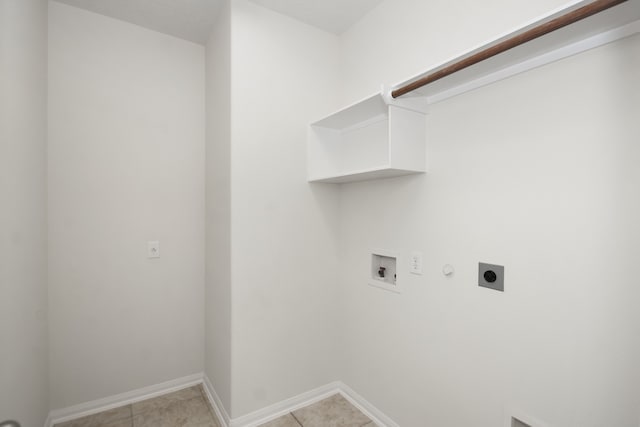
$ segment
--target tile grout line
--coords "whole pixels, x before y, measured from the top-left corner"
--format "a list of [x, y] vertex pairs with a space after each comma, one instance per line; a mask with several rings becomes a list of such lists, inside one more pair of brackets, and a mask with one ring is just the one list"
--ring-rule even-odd
[[292, 411], [291, 413], [290, 411], [290, 414], [298, 424], [302, 427], [304, 427], [303, 425], [297, 418]]
[[129, 410], [130, 416], [129, 414], [128, 420], [130, 421], [129, 425], [132, 427], [134, 427], [133, 412], [133, 405], [131, 404], [129, 404], [127, 405]]
[[[152, 398], [144, 400], [127, 405], [131, 407], [131, 413], [132, 427], [135, 427], [134, 424], [135, 419], [148, 413], [159, 409], [163, 409], [183, 403], [188, 401], [192, 401], [198, 399], [202, 399], [206, 407], [207, 405], [207, 410], [211, 415], [211, 411], [208, 406], [207, 401], [202, 395], [202, 390], [199, 391], [199, 396], [191, 397], [184, 399], [180, 399], [170, 400], [164, 404], [159, 408], [155, 408], [147, 409], [142, 411], [137, 414], [134, 414], [133, 407], [135, 403], [143, 403], [148, 401], [157, 399], [165, 397], [183, 390], [186, 390], [193, 387], [187, 387], [187, 388], [179, 390], [175, 392], [166, 393]], [[213, 421], [217, 423], [217, 418], [213, 417]]]
[[135, 427], [134, 423], [133, 408], [133, 404], [129, 404], [130, 414], [131, 412], [130, 419], [130, 425], [131, 427]]
[[[62, 427], [73, 426], [83, 419], [89, 421], [93, 418], [98, 417], [106, 412], [117, 410], [124, 408], [129, 408], [129, 415], [122, 418], [116, 418], [108, 422], [111, 423], [116, 423], [126, 421], [131, 421], [131, 427], [133, 427], [133, 404], [127, 404], [89, 415], [78, 418], [73, 419], [60, 423], [52, 424], [52, 427]], [[85, 424], [83, 421], [83, 425]]]
[[[142, 411], [138, 413], [134, 413], [134, 407], [135, 403], [143, 403], [148, 401], [158, 399], [172, 394], [175, 392], [170, 392], [155, 397], [124, 405], [104, 411], [61, 423], [56, 424], [52, 427], [62, 427], [74, 425], [78, 420], [94, 418], [112, 410], [127, 408], [128, 415], [124, 417], [112, 420], [112, 422], [122, 422], [129, 421], [129, 426], [134, 427], [136, 424], [136, 420], [147, 413], [159, 409], [157, 408], [153, 408]], [[215, 425], [219, 427], [219, 423], [216, 415], [212, 413], [212, 409], [208, 403], [208, 399], [204, 396], [202, 387], [198, 387], [199, 391], [197, 396], [193, 396], [185, 399], [170, 400], [165, 403], [162, 408], [173, 406], [188, 401], [199, 400], [207, 407], [207, 411], [211, 417]], [[183, 389], [185, 390], [192, 387], [190, 387]]]

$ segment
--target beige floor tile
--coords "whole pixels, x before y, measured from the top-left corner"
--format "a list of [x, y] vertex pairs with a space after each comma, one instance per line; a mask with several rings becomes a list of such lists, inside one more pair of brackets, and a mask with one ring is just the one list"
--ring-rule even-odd
[[55, 425], [55, 427], [130, 427], [132, 415], [131, 404], [85, 417]]
[[203, 384], [200, 384], [196, 386], [201, 393], [203, 397], [206, 397], [206, 394]]
[[132, 412], [134, 417], [145, 412], [151, 411], [166, 407], [176, 402], [188, 400], [202, 396], [199, 386], [194, 386], [154, 398], [132, 404]]
[[201, 396], [193, 399], [175, 401], [164, 407], [160, 407], [139, 413], [133, 417], [133, 427], [218, 427], [207, 406], [207, 405]]
[[103, 422], [95, 423], [92, 421], [80, 421], [76, 420], [60, 424], [56, 424], [55, 427], [133, 427], [133, 422], [131, 417], [126, 419], [113, 421], [111, 422]]
[[372, 421], [340, 395], [336, 394], [328, 398], [309, 406], [300, 409], [292, 412], [296, 419], [305, 427], [362, 427]]
[[108, 423], [106, 424], [102, 424], [99, 426], [104, 427], [133, 427], [133, 422], [132, 418], [127, 418], [129, 419], [125, 419]]
[[261, 425], [260, 427], [300, 427], [300, 424], [296, 420], [291, 414], [288, 414], [283, 416], [269, 422]]

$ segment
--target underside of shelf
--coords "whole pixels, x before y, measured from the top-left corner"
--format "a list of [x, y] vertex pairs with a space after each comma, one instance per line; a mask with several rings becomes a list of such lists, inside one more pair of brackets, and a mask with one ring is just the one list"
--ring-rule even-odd
[[[550, 33], [478, 63], [413, 91], [398, 98], [398, 100], [415, 97], [426, 97], [428, 105], [491, 83], [599, 46], [640, 33], [640, 1], [630, 0], [612, 8]], [[579, 1], [560, 9], [530, 23], [441, 64], [413, 78], [393, 87], [398, 88], [432, 74], [462, 60], [540, 25], [587, 4], [589, 1]]]
[[385, 178], [425, 173], [424, 171], [410, 170], [398, 169], [386, 167], [380, 167], [367, 170], [363, 170], [348, 172], [337, 176], [310, 178], [308, 182], [329, 183], [338, 184], [342, 183], [362, 181]]

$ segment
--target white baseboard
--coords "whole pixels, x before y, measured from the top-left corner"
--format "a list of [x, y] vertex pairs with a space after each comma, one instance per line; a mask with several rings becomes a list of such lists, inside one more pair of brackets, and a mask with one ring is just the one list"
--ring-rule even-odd
[[196, 385], [203, 382], [203, 373], [196, 374], [127, 392], [104, 398], [91, 401], [65, 408], [52, 410], [49, 415], [45, 427], [51, 427], [56, 424], [83, 417], [125, 405], [137, 402]]
[[339, 383], [339, 390], [341, 395], [362, 412], [366, 415], [376, 424], [380, 427], [399, 427], [399, 425], [381, 411], [344, 383]]
[[206, 374], [203, 374], [203, 386], [206, 395], [209, 401], [215, 412], [219, 422], [222, 424], [221, 427], [229, 427], [231, 423], [231, 419], [222, 402], [212, 384]]
[[320, 387], [274, 404], [251, 413], [237, 418], [233, 418], [229, 427], [255, 427], [280, 417], [288, 413], [319, 401], [339, 392], [339, 382], [335, 382]]
[[317, 402], [337, 393], [341, 395], [366, 415], [380, 427], [400, 427], [396, 423], [344, 383], [336, 381], [282, 401], [245, 415], [232, 419], [227, 412], [218, 395], [207, 376], [203, 372], [124, 393], [76, 405], [70, 407], [51, 411], [44, 426], [51, 427], [56, 424], [68, 421], [158, 396], [196, 385], [202, 384], [206, 395], [223, 427], [256, 427], [301, 408]]
[[301, 408], [317, 402], [335, 394], [340, 394], [352, 404], [366, 415], [376, 424], [380, 427], [400, 427], [394, 421], [342, 382], [336, 381], [274, 404], [240, 417], [230, 419], [209, 379], [205, 375], [204, 379], [205, 391], [223, 427], [256, 427]]

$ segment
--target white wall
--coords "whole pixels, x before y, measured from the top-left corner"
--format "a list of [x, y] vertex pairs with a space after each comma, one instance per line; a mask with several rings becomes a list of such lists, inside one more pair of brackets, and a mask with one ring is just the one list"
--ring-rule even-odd
[[205, 291], [206, 295], [205, 316], [205, 371], [227, 412], [231, 409], [231, 166], [231, 15], [230, 4], [227, 0], [222, 6], [206, 47], [207, 121], [206, 165], [206, 279]]
[[14, 418], [26, 426], [42, 426], [48, 413], [47, 328], [46, 249], [46, 138], [47, 2], [42, 0], [1, 0], [0, 5], [0, 421]]
[[336, 87], [338, 83], [338, 38], [243, 0], [232, 1], [232, 65], [231, 223], [232, 285], [232, 416], [237, 417], [335, 380], [338, 356], [334, 336], [338, 325], [336, 315], [337, 252], [335, 231], [337, 223], [337, 192], [323, 186], [310, 186], [306, 181], [306, 140], [307, 124], [338, 107]]
[[[403, 426], [502, 426], [503, 408], [512, 406], [553, 426], [638, 426], [639, 378], [639, 326], [637, 277], [640, 202], [638, 196], [640, 148], [638, 144], [640, 104], [640, 38], [630, 38], [433, 105], [428, 118], [428, 175], [344, 185], [341, 190], [340, 231], [343, 311], [346, 317], [340, 335], [346, 358], [339, 377]], [[343, 36], [345, 104], [377, 89], [380, 83], [396, 83], [486, 39], [555, 7], [557, 2], [422, 2], [415, 0], [387, 1]], [[406, 291], [398, 296], [366, 285], [370, 248], [387, 248], [400, 252], [399, 280], [405, 280]], [[506, 293], [500, 293], [477, 287], [477, 263], [481, 261], [506, 265]], [[415, 250], [424, 251], [424, 276], [408, 275], [408, 255]], [[454, 278], [446, 279], [440, 272], [445, 262], [456, 266]]]
[[[638, 145], [640, 38], [628, 39], [434, 105], [428, 118], [428, 175], [337, 186], [306, 184], [305, 145], [307, 124], [334, 109], [412, 75], [557, 6], [564, 2], [423, 2], [416, 0], [387, 0], [339, 39], [244, 0], [235, 0], [221, 13], [220, 24], [207, 44], [206, 85], [203, 47], [54, 2], [49, 5], [49, 273], [51, 406], [57, 409], [205, 370], [233, 418], [340, 378], [402, 425], [495, 426], [502, 422], [504, 408], [513, 406], [554, 426], [637, 426], [640, 397], [638, 288], [631, 272], [639, 256]], [[12, 351], [2, 353], [1, 383], [29, 385], [0, 396], [0, 418], [19, 418], [23, 425], [41, 425], [47, 410], [45, 234], [46, 3], [0, 1], [1, 134], [3, 203], [13, 208], [0, 211], [2, 301], [2, 325], [25, 324], [24, 328], [3, 330]], [[370, 248], [398, 250], [402, 267], [413, 249], [425, 253], [425, 275], [398, 274], [407, 290], [398, 296], [366, 285]], [[501, 294], [476, 287], [477, 261], [505, 264], [508, 290]], [[161, 240], [161, 259], [146, 259], [146, 241]], [[454, 277], [446, 280], [439, 272], [445, 262], [457, 267]]]
[[[51, 407], [59, 408], [116, 394], [202, 371], [204, 350], [204, 145], [205, 118], [204, 47], [59, 3], [51, 2], [49, 20], [49, 238]], [[161, 259], [147, 259], [148, 240], [160, 240]]]
[[567, 0], [540, 0], [536, 1], [516, 0], [494, 0], [488, 1], [463, 0], [452, 2], [441, 0], [430, 1], [414, 0], [386, 0], [341, 35], [343, 102], [346, 105], [379, 90], [381, 84], [394, 84], [408, 79], [515, 29], [540, 16], [567, 4]]

